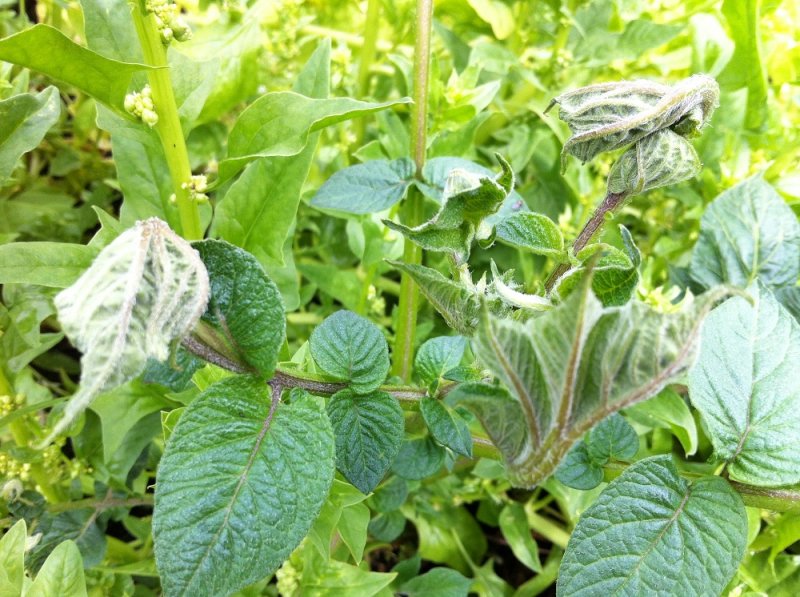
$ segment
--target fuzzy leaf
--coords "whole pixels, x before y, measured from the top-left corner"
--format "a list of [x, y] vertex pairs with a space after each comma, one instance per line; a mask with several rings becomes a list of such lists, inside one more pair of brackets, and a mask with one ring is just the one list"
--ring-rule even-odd
[[431, 220], [413, 228], [387, 220], [383, 221], [388, 227], [401, 233], [407, 238], [424, 249], [432, 251], [453, 253], [465, 259], [468, 255], [478, 227], [483, 220], [497, 211], [513, 187], [513, 174], [508, 164], [502, 157], [498, 156], [503, 172], [496, 177], [482, 177], [469, 171], [457, 169], [450, 171], [444, 191], [441, 209]]
[[420, 402], [420, 410], [431, 434], [437, 441], [457, 454], [470, 458], [472, 457], [472, 440], [469, 428], [465, 420], [451, 408], [434, 398], [425, 395]]
[[26, 593], [26, 597], [50, 597], [54, 596], [85, 597], [87, 593], [82, 560], [80, 552], [75, 542], [68, 540], [59, 544], [50, 554], [39, 571], [34, 581]]
[[544, 255], [559, 258], [564, 256], [564, 239], [559, 227], [549, 218], [543, 214], [527, 212], [514, 214], [503, 220], [497, 225], [496, 230], [497, 239], [513, 246], [522, 248], [535, 254]]
[[742, 182], [721, 194], [710, 204], [702, 217], [700, 235], [692, 254], [690, 273], [693, 280], [702, 287], [707, 288], [726, 283], [746, 289], [757, 278], [770, 289], [795, 284], [800, 273], [800, 226], [795, 215], [778, 194], [762, 177], [757, 176]]
[[228, 595], [274, 572], [309, 531], [328, 494], [334, 474], [334, 437], [321, 400], [296, 391], [290, 404], [280, 404], [260, 378], [239, 375], [214, 384], [186, 408], [170, 438], [158, 469], [153, 526], [156, 560], [166, 595]]
[[44, 74], [73, 86], [108, 106], [123, 115], [128, 116], [124, 109], [124, 99], [134, 73], [155, 68], [150, 66], [112, 60], [76, 44], [58, 30], [48, 25], [38, 24], [30, 28], [0, 40], [0, 60], [19, 65]]
[[691, 144], [683, 137], [668, 129], [664, 129], [656, 132], [642, 139], [624, 153], [613, 165], [608, 175], [607, 188], [609, 193], [636, 195], [649, 190], [682, 182], [699, 174], [701, 167], [700, 159]]
[[687, 136], [697, 131], [705, 125], [718, 104], [719, 88], [715, 80], [705, 75], [694, 75], [671, 87], [643, 80], [606, 83], [588, 86], [566, 93], [554, 99], [551, 105], [558, 104], [560, 118], [567, 123], [573, 134], [564, 145], [562, 152], [562, 170], [568, 153], [584, 162], [590, 160], [600, 153], [615, 150], [634, 143], [655, 132], [664, 129], [671, 129], [682, 136]]
[[337, 467], [348, 480], [364, 494], [369, 494], [380, 482], [390, 467], [399, 449], [403, 438], [404, 424], [403, 412], [396, 398], [384, 392], [375, 392], [361, 396], [346, 388], [331, 396], [327, 406], [327, 410], [333, 429], [336, 441]]
[[383, 211], [394, 205], [404, 197], [411, 183], [414, 172], [414, 164], [409, 158], [403, 158], [393, 161], [375, 160], [345, 168], [334, 173], [319, 189], [311, 201], [311, 205], [318, 208], [335, 210], [353, 214], [365, 214]]
[[559, 571], [557, 596], [586, 597], [604, 594], [625, 596], [650, 595], [682, 597], [688, 595], [719, 595], [734, 574], [744, 554], [747, 535], [747, 517], [741, 498], [724, 479], [717, 477], [702, 478], [690, 483], [680, 477], [668, 454], [643, 460], [631, 466], [609, 485], [582, 515], [571, 537]]
[[208, 274], [196, 251], [163, 222], [154, 218], [140, 223], [124, 232], [102, 250], [91, 266], [74, 284], [57, 295], [54, 300], [63, 330], [77, 348], [83, 352], [81, 386], [67, 405], [63, 417], [56, 425], [47, 441], [65, 430], [99, 393], [116, 387], [134, 378], [144, 371], [149, 357], [162, 362], [168, 357], [170, 342], [186, 335], [194, 326], [206, 308], [209, 292]]
[[[604, 308], [590, 291], [586, 282], [558, 307], [524, 323], [483, 314], [481, 325], [473, 341], [473, 350], [478, 358], [510, 391], [520, 404], [528, 432], [525, 443], [514, 451], [504, 451], [513, 483], [528, 487], [536, 485], [552, 473], [574, 443], [596, 424], [614, 412], [654, 395], [686, 370], [693, 362], [701, 319], [708, 299], [695, 302], [672, 314], [658, 313], [642, 303], [631, 302], [621, 307]], [[498, 434], [487, 426], [489, 435]]]
[[197, 250], [207, 269], [210, 280], [211, 290], [208, 307], [202, 319], [216, 332], [216, 340], [220, 342], [239, 359], [251, 365], [263, 376], [270, 377], [274, 371], [285, 334], [285, 313], [280, 292], [255, 258], [245, 251], [223, 241], [205, 240], [191, 245]]
[[800, 391], [793, 377], [800, 368], [800, 324], [783, 308], [766, 288], [753, 288], [749, 291], [755, 302], [753, 306], [740, 296], [730, 299], [711, 313], [704, 326], [698, 360], [689, 377], [690, 397], [692, 403], [701, 413], [718, 458], [727, 462], [730, 474], [733, 478], [752, 485], [784, 485], [800, 482]]
[[312, 357], [322, 370], [333, 378], [349, 382], [351, 389], [359, 394], [367, 394], [378, 388], [385, 379], [390, 367], [387, 343], [380, 329], [370, 321], [349, 311], [338, 311], [329, 317], [313, 331], [309, 342]]
[[0, 133], [0, 185], [6, 182], [22, 155], [38, 146], [47, 132], [58, 120], [61, 110], [61, 105], [58, 90], [51, 86], [37, 94], [19, 94], [0, 102], [0, 122], [5, 123]]

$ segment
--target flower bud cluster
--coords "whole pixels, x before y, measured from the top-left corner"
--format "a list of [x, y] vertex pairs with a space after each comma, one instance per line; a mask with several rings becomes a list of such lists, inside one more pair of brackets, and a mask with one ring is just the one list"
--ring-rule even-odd
[[178, 6], [168, 0], [147, 0], [145, 6], [147, 11], [154, 15], [163, 43], [167, 46], [173, 39], [180, 42], [187, 41], [192, 38], [192, 33], [191, 29], [180, 14], [180, 10]]
[[14, 397], [7, 395], [0, 395], [0, 417], [10, 414], [14, 410], [24, 404], [25, 398], [23, 394], [18, 394]]
[[[181, 183], [181, 188], [189, 192], [190, 199], [199, 202], [208, 201], [208, 196], [204, 193], [208, 188], [207, 177], [204, 175], [193, 175], [188, 182]], [[173, 194], [170, 198], [171, 202], [175, 203], [175, 195]]]
[[126, 111], [140, 119], [151, 128], [156, 125], [159, 119], [151, 96], [152, 92], [150, 86], [146, 85], [141, 92], [134, 92], [126, 95], [124, 102], [124, 107]]
[[6, 453], [0, 453], [0, 477], [4, 477], [8, 479], [18, 479], [24, 482], [30, 479], [31, 464], [21, 462]]

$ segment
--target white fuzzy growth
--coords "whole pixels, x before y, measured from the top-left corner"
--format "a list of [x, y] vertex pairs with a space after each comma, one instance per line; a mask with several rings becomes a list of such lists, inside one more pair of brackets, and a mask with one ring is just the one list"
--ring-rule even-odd
[[536, 295], [523, 293], [516, 290], [504, 283], [500, 277], [495, 277], [493, 282], [496, 293], [503, 301], [512, 306], [538, 311], [542, 311], [552, 309], [553, 305], [547, 298]]
[[154, 217], [129, 228], [102, 250], [91, 266], [74, 284], [57, 295], [54, 300], [62, 328], [73, 344], [83, 352], [81, 386], [66, 407], [64, 415], [45, 442], [49, 443], [55, 436], [64, 431], [97, 395], [129, 381], [142, 373], [149, 357], [162, 361], [169, 355], [169, 345], [174, 339], [183, 337], [192, 329], [205, 310], [209, 295], [208, 272], [199, 256], [189, 243], [174, 233], [166, 223]]

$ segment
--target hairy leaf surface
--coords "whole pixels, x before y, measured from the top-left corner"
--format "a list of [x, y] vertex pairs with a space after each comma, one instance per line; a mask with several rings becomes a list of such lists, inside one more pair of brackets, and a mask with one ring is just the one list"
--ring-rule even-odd
[[290, 405], [280, 404], [263, 381], [253, 376], [237, 376], [214, 384], [187, 407], [170, 437], [158, 471], [153, 526], [156, 559], [166, 595], [228, 595], [272, 573], [308, 533], [329, 491], [334, 473], [334, 441], [331, 427], [320, 400], [302, 392], [296, 393]]
[[594, 504], [583, 513], [570, 539], [559, 573], [557, 594], [572, 597], [587, 597], [602, 594], [625, 595], [651, 595], [661, 597], [681, 597], [687, 595], [719, 595], [735, 572], [744, 554], [747, 535], [747, 517], [741, 498], [724, 479], [717, 477], [702, 478], [690, 483], [680, 477], [669, 455], [654, 457], [635, 463], [605, 489]]
[[749, 291], [755, 301], [753, 305], [743, 298], [735, 296], [713, 311], [704, 326], [698, 360], [690, 374], [690, 400], [702, 415], [718, 458], [727, 462], [731, 477], [746, 483], [756, 485], [782, 485], [800, 482], [800, 390], [794, 377], [800, 369], [800, 324], [783, 308], [766, 288], [753, 288]]
[[65, 430], [98, 394], [131, 380], [143, 371], [149, 358], [163, 360], [167, 358], [171, 341], [186, 335], [194, 326], [208, 303], [209, 283], [206, 269], [195, 250], [160, 220], [154, 218], [143, 222], [124, 232], [102, 250], [89, 269], [71, 286], [55, 296], [55, 303], [63, 330], [77, 348], [83, 352], [81, 386], [66, 407], [64, 415], [51, 433], [51, 438]]

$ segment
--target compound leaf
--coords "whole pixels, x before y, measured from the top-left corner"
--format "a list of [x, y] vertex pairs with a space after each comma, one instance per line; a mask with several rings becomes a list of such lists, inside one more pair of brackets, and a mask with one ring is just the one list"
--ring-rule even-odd
[[741, 498], [724, 479], [717, 477], [702, 478], [690, 483], [679, 476], [669, 455], [651, 457], [633, 464], [607, 487], [581, 517], [571, 537], [560, 568], [557, 589], [558, 596], [585, 597], [602, 594], [675, 596], [720, 594], [735, 572], [744, 554], [747, 536], [747, 516]]
[[321, 400], [297, 391], [290, 404], [280, 404], [260, 377], [236, 376], [214, 384], [187, 407], [171, 435], [158, 471], [153, 524], [156, 560], [166, 595], [218, 594], [230, 594], [274, 572], [308, 532], [322, 508], [334, 476], [334, 437]]
[[403, 412], [397, 400], [386, 392], [375, 392], [360, 396], [348, 388], [338, 392], [331, 397], [326, 408], [335, 434], [337, 467], [348, 480], [364, 494], [369, 494], [380, 482], [390, 467], [399, 449], [403, 438], [404, 424]]
[[754, 301], [753, 305], [741, 297], [732, 298], [713, 311], [704, 325], [698, 359], [689, 376], [690, 398], [693, 405], [701, 412], [717, 456], [728, 463], [728, 469], [732, 477], [746, 483], [756, 485], [782, 485], [800, 482], [800, 389], [795, 382], [794, 376], [800, 367], [800, 324], [783, 308], [766, 288], [753, 287], [750, 292]]

